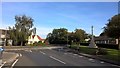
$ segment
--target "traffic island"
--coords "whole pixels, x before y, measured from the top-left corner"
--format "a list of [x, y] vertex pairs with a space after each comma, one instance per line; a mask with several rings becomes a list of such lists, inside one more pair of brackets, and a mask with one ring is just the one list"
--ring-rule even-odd
[[2, 63], [5, 63], [5, 66], [8, 66], [14, 62], [19, 56], [19, 54], [11, 52], [3, 52], [2, 59]]

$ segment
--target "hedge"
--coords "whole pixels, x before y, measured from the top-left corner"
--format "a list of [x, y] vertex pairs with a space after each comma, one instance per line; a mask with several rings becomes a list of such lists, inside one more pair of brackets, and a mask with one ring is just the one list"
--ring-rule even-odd
[[[116, 44], [95, 44], [99, 47], [104, 48], [117, 49], [118, 49], [118, 45]], [[88, 43], [80, 43], [80, 45], [88, 46], [90, 44]]]

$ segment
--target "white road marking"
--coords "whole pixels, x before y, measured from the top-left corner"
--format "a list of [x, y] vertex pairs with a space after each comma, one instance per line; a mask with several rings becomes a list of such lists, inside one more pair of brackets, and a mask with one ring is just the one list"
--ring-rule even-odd
[[102, 60], [100, 63], [104, 63]]
[[32, 50], [23, 50], [27, 52], [32, 52]]
[[66, 54], [68, 53], [63, 53]]
[[0, 67], [1, 68], [5, 65], [6, 62], [4, 62]]
[[89, 59], [91, 61], [94, 59]]
[[61, 63], [66, 64], [66, 63], [52, 56], [49, 57]]
[[88, 59], [89, 61], [94, 62], [95, 62], [94, 59]]
[[30, 50], [23, 50], [27, 52]]
[[22, 57], [22, 54], [19, 54], [20, 57]]
[[72, 55], [76, 55], [78, 54], [74, 54]]
[[120, 67], [119, 65], [111, 65], [113, 66]]
[[84, 56], [80, 56], [78, 57], [82, 57]]
[[45, 53], [41, 51], [39, 52], [45, 55], [47, 53]]
[[13, 68], [16, 63], [17, 63], [19, 59], [16, 59], [14, 63], [12, 64], [11, 68]]
[[32, 50], [28, 51], [31, 52], [32, 52]]

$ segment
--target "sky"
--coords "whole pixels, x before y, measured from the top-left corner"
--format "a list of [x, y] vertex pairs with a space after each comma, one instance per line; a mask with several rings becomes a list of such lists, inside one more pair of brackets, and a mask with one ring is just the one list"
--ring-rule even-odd
[[0, 4], [0, 7], [2, 7], [2, 12], [0, 11], [1, 14], [0, 17], [2, 19], [0, 24], [0, 28], [3, 28], [7, 29], [9, 25], [10, 26], [14, 26], [15, 22], [15, 18], [14, 20], [15, 15], [24, 15], [32, 17], [34, 20], [33, 25], [34, 23], [34, 27], [36, 27], [37, 31], [37, 35], [38, 35], [42, 38], [46, 38], [47, 34], [51, 32], [54, 28], [58, 29], [59, 28], [66, 28], [70, 32], [74, 31], [77, 27], [77, 29], [82, 29], [86, 31], [86, 33], [91, 33], [91, 27], [93, 24], [94, 28], [94, 35], [99, 36], [99, 35], [103, 30], [102, 28], [104, 27], [107, 22], [108, 24], [108, 19], [109, 19], [113, 16], [117, 14], [118, 14], [118, 2], [2, 2], [2, 4]]

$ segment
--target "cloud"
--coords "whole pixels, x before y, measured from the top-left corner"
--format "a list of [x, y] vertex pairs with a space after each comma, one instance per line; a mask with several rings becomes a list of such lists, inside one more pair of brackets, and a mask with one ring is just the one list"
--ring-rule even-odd
[[47, 34], [51, 32], [52, 32], [53, 28], [47, 27], [42, 27], [38, 26], [40, 27], [36, 27], [36, 34], [43, 38], [46, 38]]
[[4, 29], [8, 29], [9, 26], [12, 27], [15, 25], [13, 24], [6, 23], [2, 21], [1, 20], [0, 27], [0, 28]]
[[[51, 31], [55, 28], [45, 27], [44, 27], [38, 26], [40, 27], [36, 27], [36, 34], [40, 36], [42, 38], [46, 38], [47, 34], [53, 32]], [[11, 27], [14, 25], [10, 24], [4, 24], [0, 23], [1, 25], [0, 24], [0, 29], [8, 29], [9, 25]]]

